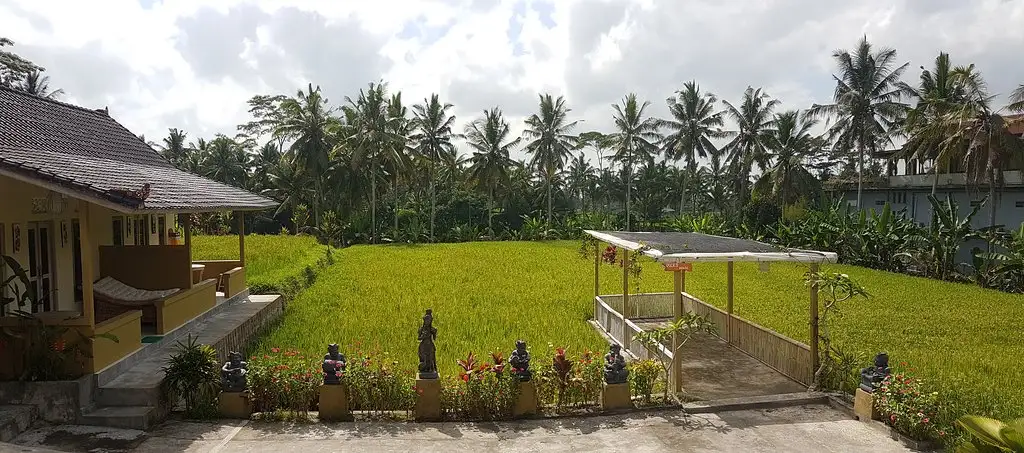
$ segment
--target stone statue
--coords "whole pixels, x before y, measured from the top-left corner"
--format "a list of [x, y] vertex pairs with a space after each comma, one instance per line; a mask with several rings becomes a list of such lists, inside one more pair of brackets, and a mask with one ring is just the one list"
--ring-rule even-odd
[[860, 373], [861, 377], [860, 388], [866, 392], [871, 393], [876, 390], [890, 373], [889, 360], [887, 353], [881, 352], [876, 355], [874, 359], [874, 366], [863, 368]]
[[225, 392], [244, 392], [247, 388], [247, 363], [243, 361], [241, 353], [233, 351], [229, 353], [229, 361], [225, 363], [221, 370], [222, 384], [222, 390]]
[[621, 346], [618, 344], [611, 344], [609, 353], [605, 355], [605, 382], [608, 384], [622, 384], [627, 382], [629, 372], [626, 368], [626, 363], [624, 358], [621, 353]]
[[421, 379], [436, 379], [439, 377], [436, 364], [436, 352], [435, 341], [437, 334], [437, 329], [432, 326], [432, 309], [427, 309], [423, 319], [423, 323], [419, 329], [418, 333], [419, 345], [418, 351], [419, 359], [419, 373], [418, 377]]
[[328, 352], [324, 357], [322, 365], [322, 369], [324, 374], [324, 385], [340, 385], [340, 376], [344, 371], [346, 367], [346, 360], [344, 355], [339, 352], [339, 346], [334, 343], [328, 345]]
[[525, 382], [531, 380], [532, 374], [529, 368], [530, 356], [526, 348], [526, 342], [522, 340], [517, 340], [515, 349], [510, 355], [509, 362], [519, 377], [520, 381]]

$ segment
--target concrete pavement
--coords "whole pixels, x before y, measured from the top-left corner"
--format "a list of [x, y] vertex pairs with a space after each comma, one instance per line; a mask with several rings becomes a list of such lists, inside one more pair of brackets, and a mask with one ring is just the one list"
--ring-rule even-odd
[[643, 412], [611, 416], [579, 417], [488, 423], [441, 423], [365, 422], [327, 424], [313, 423], [222, 422], [206, 423], [171, 421], [149, 432], [77, 426], [49, 427], [27, 432], [15, 440], [18, 445], [0, 445], [0, 451], [75, 451], [158, 453], [165, 452], [232, 452], [279, 453], [289, 451], [316, 452], [402, 452], [497, 451], [522, 452], [546, 451], [681, 452], [839, 452], [870, 451], [874, 453], [904, 452], [908, 450], [876, 429], [850, 418], [841, 412], [823, 404], [793, 407], [688, 415], [679, 411]]

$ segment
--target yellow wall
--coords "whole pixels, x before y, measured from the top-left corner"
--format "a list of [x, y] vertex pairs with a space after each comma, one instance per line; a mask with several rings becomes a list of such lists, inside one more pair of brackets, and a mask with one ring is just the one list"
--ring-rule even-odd
[[[74, 298], [74, 276], [72, 238], [72, 220], [78, 217], [78, 210], [88, 204], [74, 198], [66, 197], [64, 208], [61, 214], [46, 213], [32, 214], [32, 199], [37, 198], [46, 198], [50, 192], [45, 189], [4, 176], [0, 176], [0, 222], [4, 229], [4, 243], [1, 247], [5, 254], [13, 256], [23, 267], [27, 267], [29, 262], [27, 240], [28, 222], [42, 221], [49, 222], [53, 246], [53, 257], [52, 296], [56, 304], [53, 308], [62, 311], [71, 311], [78, 310]], [[21, 231], [20, 250], [14, 251], [13, 225], [18, 225]], [[62, 243], [61, 236], [62, 223], [67, 227], [67, 240]]]
[[199, 315], [214, 307], [216, 303], [216, 279], [208, 279], [195, 285], [192, 289], [180, 292], [165, 300], [157, 302], [157, 333], [163, 335], [179, 327]]
[[117, 316], [95, 326], [95, 338], [90, 339], [92, 356], [91, 363], [87, 365], [87, 371], [97, 372], [142, 347], [141, 338], [141, 311], [133, 311]]

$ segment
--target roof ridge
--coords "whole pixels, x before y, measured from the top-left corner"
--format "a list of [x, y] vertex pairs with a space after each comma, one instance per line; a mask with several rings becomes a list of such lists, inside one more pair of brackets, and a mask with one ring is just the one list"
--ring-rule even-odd
[[0, 86], [0, 90], [9, 92], [32, 99], [35, 99], [76, 109], [100, 116], [109, 117], [109, 113], [102, 113], [96, 109], [94, 109], [58, 100], [36, 95], [20, 90], [8, 87]]

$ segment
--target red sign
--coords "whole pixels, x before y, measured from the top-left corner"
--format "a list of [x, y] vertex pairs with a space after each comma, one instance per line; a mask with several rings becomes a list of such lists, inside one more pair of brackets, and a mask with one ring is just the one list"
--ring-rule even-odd
[[663, 263], [664, 269], [667, 271], [677, 271], [692, 272], [692, 263], [684, 262], [670, 262], [668, 263]]

